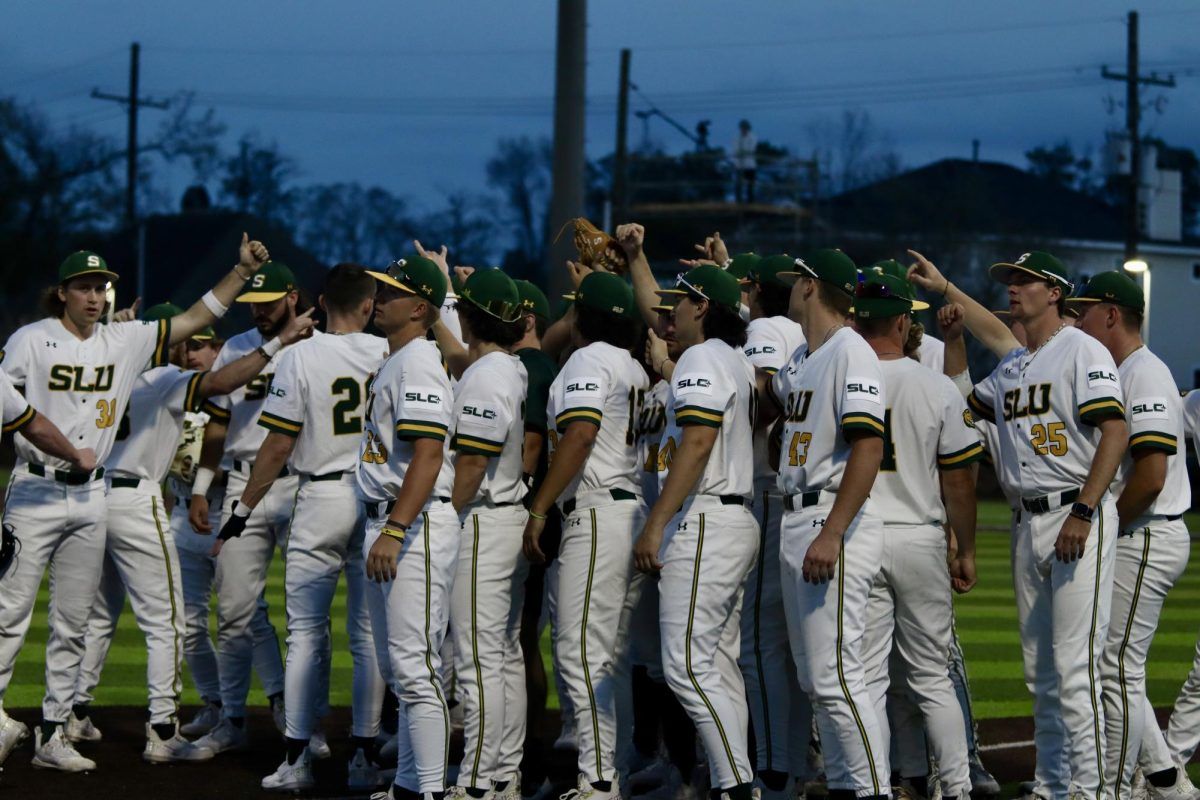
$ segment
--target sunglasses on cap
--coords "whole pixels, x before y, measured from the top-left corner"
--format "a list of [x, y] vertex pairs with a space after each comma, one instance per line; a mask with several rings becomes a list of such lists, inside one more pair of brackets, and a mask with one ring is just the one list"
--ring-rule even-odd
[[859, 282], [856, 287], [855, 293], [855, 297], [859, 298], [874, 299], [895, 299], [907, 302], [911, 302], [910, 298], [899, 294], [893, 291], [886, 285], [877, 283], [865, 282]]

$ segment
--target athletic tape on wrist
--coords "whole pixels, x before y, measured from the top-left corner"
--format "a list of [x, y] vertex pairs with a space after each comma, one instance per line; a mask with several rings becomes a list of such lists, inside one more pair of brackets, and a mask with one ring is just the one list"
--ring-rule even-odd
[[218, 319], [222, 318], [228, 311], [228, 306], [222, 304], [211, 289], [206, 294], [202, 296], [201, 301], [210, 312]]

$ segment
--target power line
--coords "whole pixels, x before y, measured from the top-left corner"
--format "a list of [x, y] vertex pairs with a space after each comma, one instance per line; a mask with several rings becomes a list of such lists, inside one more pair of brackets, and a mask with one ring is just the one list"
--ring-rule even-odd
[[123, 52], [122, 48], [100, 52], [73, 63], [49, 69], [6, 82], [7, 87], [9, 90], [61, 75], [115, 56]]

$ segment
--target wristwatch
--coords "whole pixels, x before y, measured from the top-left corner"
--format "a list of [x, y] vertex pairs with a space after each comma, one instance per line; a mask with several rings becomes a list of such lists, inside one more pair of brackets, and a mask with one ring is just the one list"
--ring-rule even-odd
[[1076, 502], [1071, 506], [1069, 514], [1084, 521], [1091, 522], [1093, 518], [1095, 509], [1081, 502]]

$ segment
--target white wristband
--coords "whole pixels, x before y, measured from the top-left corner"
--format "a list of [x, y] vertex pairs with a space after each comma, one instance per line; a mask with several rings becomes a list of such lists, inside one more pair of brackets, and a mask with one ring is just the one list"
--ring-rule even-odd
[[969, 395], [973, 389], [973, 384], [971, 380], [969, 370], [964, 370], [958, 374], [950, 377], [962, 396], [965, 397]]
[[283, 345], [279, 337], [276, 337], [263, 345], [259, 348], [268, 359], [272, 358], [282, 349]]
[[207, 496], [208, 491], [215, 478], [216, 473], [213, 469], [204, 467], [199, 467], [192, 485], [192, 495], [198, 495]]
[[222, 304], [216, 296], [214, 292], [211, 290], [201, 297], [201, 301], [210, 312], [218, 319], [222, 318], [228, 311], [228, 307]]

